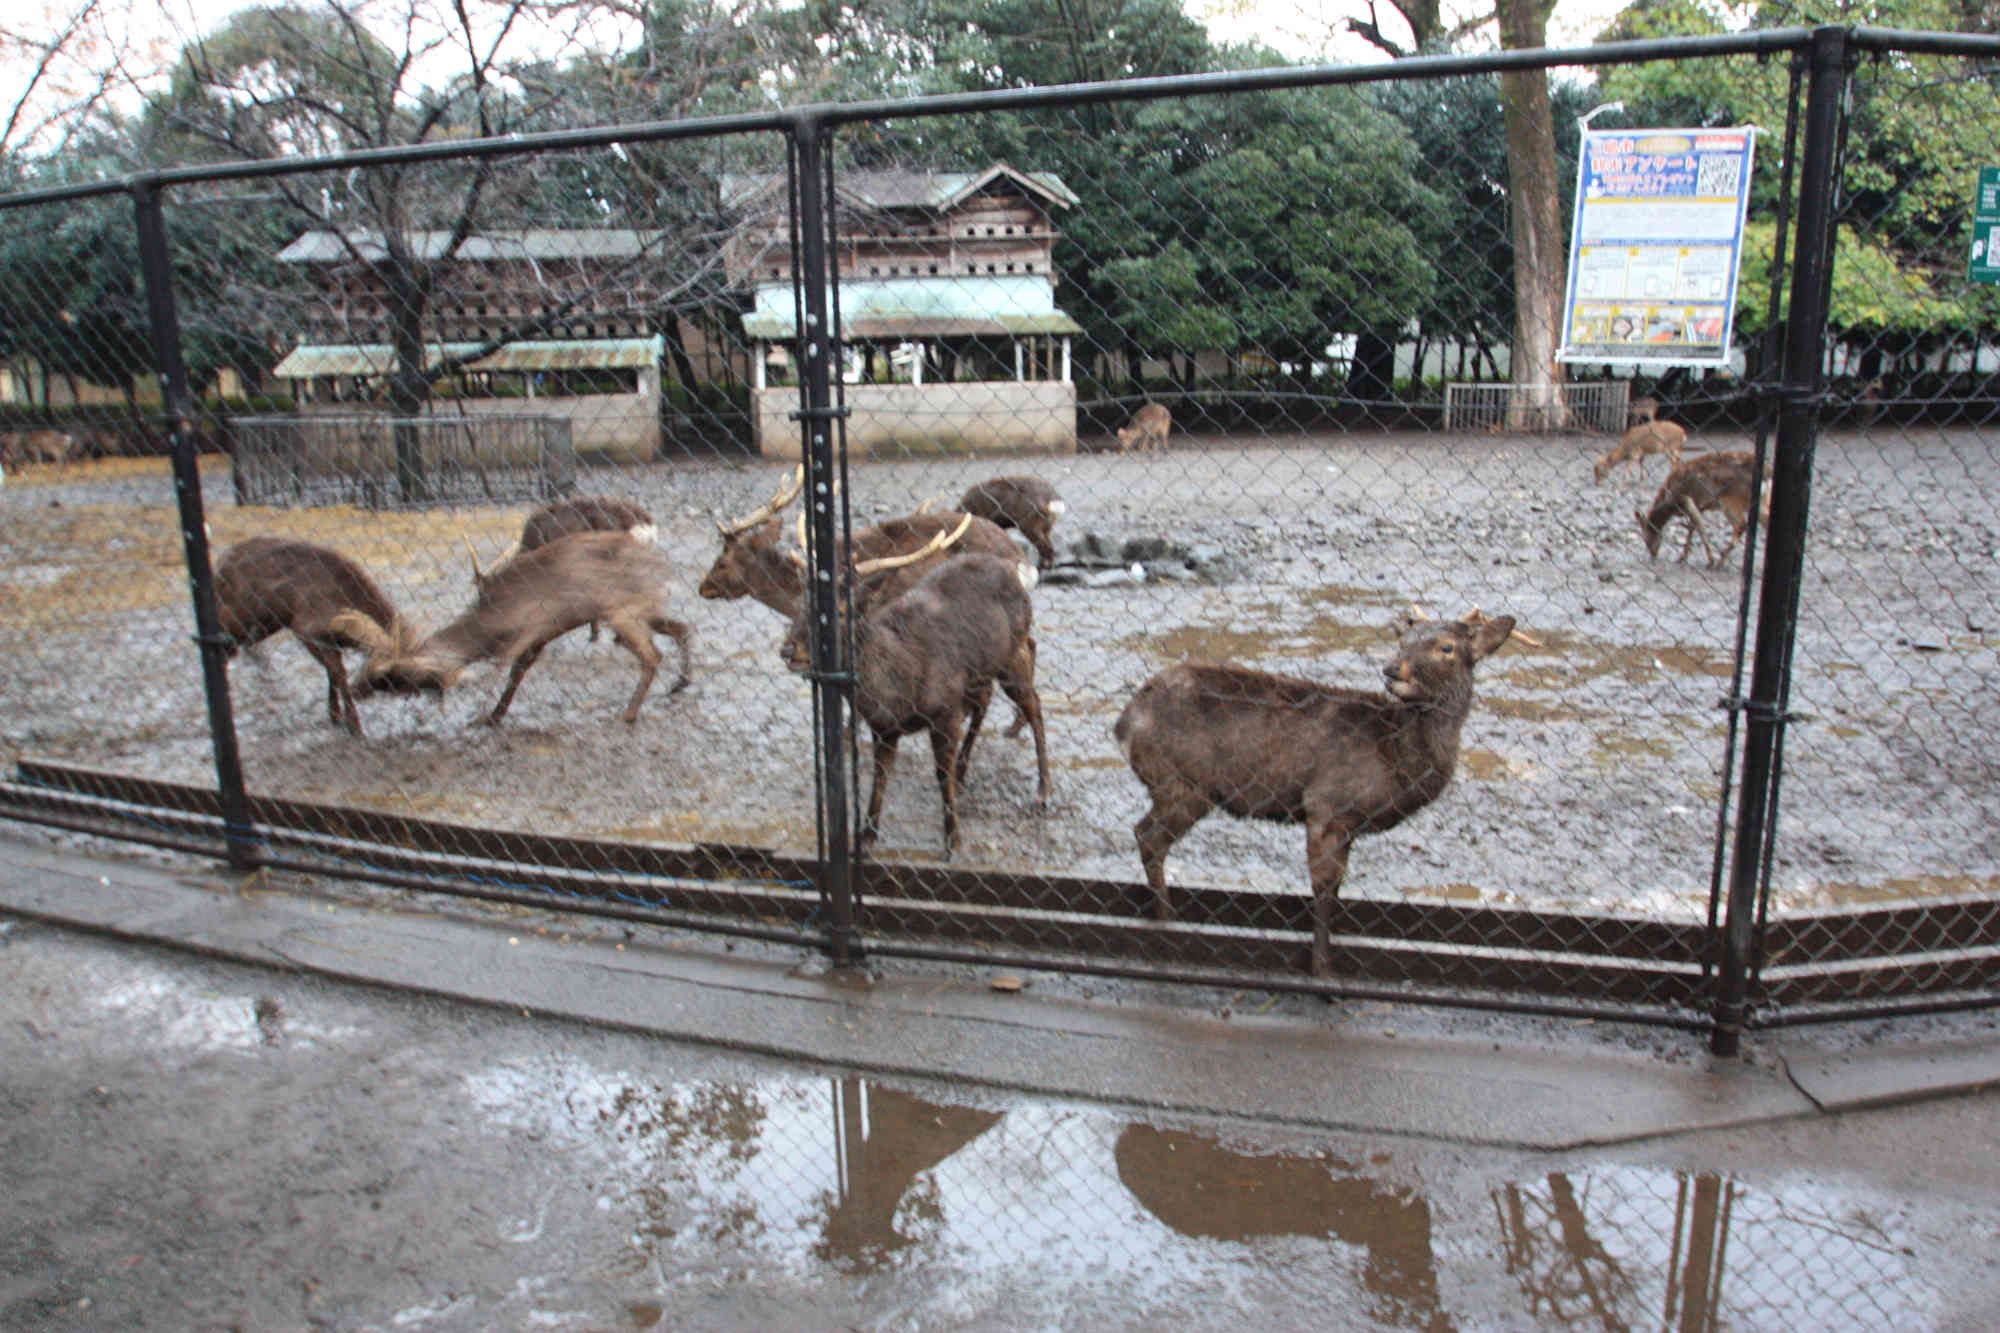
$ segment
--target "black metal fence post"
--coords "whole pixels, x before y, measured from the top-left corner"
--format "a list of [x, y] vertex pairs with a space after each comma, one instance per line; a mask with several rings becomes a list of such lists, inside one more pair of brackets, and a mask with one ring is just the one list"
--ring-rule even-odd
[[259, 840], [251, 821], [228, 684], [224, 643], [218, 619], [192, 416], [192, 403], [181, 347], [161, 193], [153, 183], [142, 179], [133, 185], [139, 253], [158, 378], [171, 446], [172, 466], [199, 645], [219, 796], [224, 818], [228, 860], [237, 869], [253, 869], [261, 860]]
[[826, 122], [810, 115], [798, 117], [793, 126], [798, 201], [796, 282], [802, 287], [803, 328], [799, 330], [801, 374], [805, 403], [799, 414], [807, 476], [805, 503], [810, 529], [810, 577], [807, 595], [810, 610], [821, 771], [818, 784], [822, 809], [820, 890], [829, 912], [831, 957], [835, 967], [856, 967], [864, 955], [857, 926], [847, 760], [854, 678], [840, 612], [842, 590], [834, 559], [840, 503], [836, 483], [841, 462], [835, 445], [840, 413], [834, 402], [833, 377], [838, 371], [838, 347], [832, 307], [829, 243], [833, 205], [827, 194]]
[[1721, 926], [1710, 1044], [1716, 1055], [1736, 1055], [1747, 1018], [1750, 977], [1755, 961], [1755, 932], [1785, 713], [1802, 575], [1810, 485], [1822, 385], [1839, 141], [1848, 63], [1848, 29], [1827, 26], [1811, 34], [1796, 243], [1792, 265], [1769, 520], [1750, 693], [1743, 706], [1746, 718], [1742, 778], [1726, 912]]

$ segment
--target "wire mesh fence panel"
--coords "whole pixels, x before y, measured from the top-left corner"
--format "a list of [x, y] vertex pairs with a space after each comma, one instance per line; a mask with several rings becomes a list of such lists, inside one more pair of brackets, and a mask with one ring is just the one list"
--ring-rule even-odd
[[8, 350], [0, 449], [5, 475], [0, 494], [0, 624], [0, 740], [8, 763], [29, 752], [93, 768], [143, 769], [164, 754], [201, 780], [210, 780], [208, 731], [181, 540], [159, 406], [133, 391], [133, 377], [151, 363], [146, 307], [137, 272], [130, 205], [121, 195], [7, 210], [8, 256], [0, 291]]
[[[2000, 599], [1996, 599], [1996, 468], [2000, 468], [2000, 359], [1991, 342], [1998, 288], [1975, 279], [1983, 242], [1976, 194], [1992, 135], [1969, 130], [2000, 118], [1992, 81], [1961, 57], [1912, 56], [1864, 62], [1857, 71], [1833, 262], [1824, 432], [1815, 456], [1807, 574], [1792, 679], [1793, 724], [1787, 731], [1772, 904], [1779, 913], [1953, 900], [1973, 903], [1960, 944], [2000, 939], [2000, 771], [1986, 742], [2000, 706]], [[1851, 946], [1869, 954], [1915, 953], [1937, 944], [1908, 931], [1906, 918]], [[1927, 964], [1912, 959], [1912, 973], [1875, 981], [1891, 990], [1936, 984]]]
[[[1676, 562], [1679, 531], [1653, 562], [1636, 517], [1674, 461], [1643, 456], [1594, 479], [1636, 396], [1656, 381], [1576, 377], [1568, 426], [1538, 430], [1506, 405], [1513, 298], [1506, 210], [1470, 183], [1499, 168], [1497, 83], [1465, 78], [1421, 85], [1287, 91], [1044, 110], [956, 121], [948, 171], [934, 135], [883, 165], [904, 126], [875, 121], [852, 131], [868, 155], [835, 171], [841, 314], [848, 344], [848, 477], [856, 526], [961, 496], [996, 477], [1029, 476], [1060, 498], [1049, 559], [1016, 533], [1022, 558], [1044, 564], [1033, 597], [1035, 668], [1054, 782], [1050, 811], [1037, 814], [1035, 753], [997, 697], [959, 795], [963, 861], [1015, 874], [1045, 946], [1143, 951], [1063, 912], [1156, 913], [1139, 843], [1162, 855], [1174, 921], [1240, 926], [1237, 937], [1152, 938], [1162, 958], [1303, 970], [1293, 934], [1312, 922], [1310, 887], [1353, 845], [1343, 899], [1580, 911], [1692, 924], [1707, 910], [1740, 582], [1733, 563]], [[938, 792], [919, 753], [889, 779], [877, 858], [922, 862], [943, 852]], [[1411, 608], [1441, 624], [1465, 615], [1452, 650], [1478, 662], [1462, 732], [1450, 697], [1466, 677], [1425, 674], [1425, 630], [1399, 658], [1397, 640]], [[1696, 451], [1749, 448], [1754, 409], [1738, 381], [1702, 382]], [[1447, 421], [1445, 382], [1493, 372], [1499, 412], [1473, 427]], [[1048, 450], [1037, 434], [1073, 395], [1075, 449]], [[1755, 62], [1712, 61], [1699, 74], [1722, 85], [1762, 79]], [[1433, 105], [1496, 127], [1493, 141], [1424, 115]], [[1529, 946], [1490, 918], [1483, 946]], [[1436, 976], [1436, 958], [1410, 957], [1403, 976]], [[1503, 616], [1516, 621], [1512, 637], [1479, 632]], [[1024, 406], [995, 412], [1002, 391]]]
[[[1625, 125], [1787, 124], [1796, 88], [1782, 61], [1691, 53], [1548, 77], [1553, 139], [1509, 147], [1520, 73], [1214, 87], [902, 118], [871, 107], [827, 121], [830, 170], [798, 187], [816, 123], [648, 127], [533, 146], [487, 138], [448, 154], [186, 174], [161, 193], [234, 717], [249, 789], [342, 831], [332, 807], [369, 812], [371, 838], [476, 860], [646, 878], [776, 880], [775, 915], [810, 920], [819, 809], [846, 756], [815, 757], [815, 693], [856, 703], [852, 806], [879, 940], [985, 941], [1169, 967], [1506, 987], [1527, 982], [1551, 951], [1606, 958], [1595, 994], [1660, 1009], [1698, 1002], [1730, 744], [1759, 414], [1774, 376], [1773, 261], [1790, 259], [1784, 150], [1758, 156], [1731, 365], [1713, 372], [1556, 364], [1561, 286], [1559, 206], [1575, 189], [1573, 122], [1615, 100]], [[1911, 176], [1899, 147], [1990, 115], [1990, 88], [1931, 60], [1862, 75], [1886, 132], [1853, 153], [1835, 269], [1832, 435], [1820, 452], [1797, 706], [1836, 722], [1792, 728], [1778, 906], [1841, 902], [1884, 885], [1985, 893], [1989, 773], [1975, 743], [1991, 699], [1990, 517], [1982, 508], [1990, 288], [1931, 280], [1973, 226], [1938, 188], [1970, 165], [1958, 143]], [[11, 683], [10, 757], [66, 759], [201, 789], [214, 781], [164, 446], [130, 198], [56, 205], [8, 246], [10, 564], [6, 631], [35, 668]], [[173, 107], [177, 130], [238, 160], [326, 146], [264, 105], [222, 97]], [[990, 61], [903, 73], [913, 92], [1044, 83], [1035, 47], [997, 43]], [[851, 597], [850, 657], [814, 661], [802, 610]], [[836, 504], [853, 550], [811, 552], [799, 515]], [[806, 489], [810, 436], [833, 419], [846, 451]], [[807, 406], [822, 352], [834, 352], [831, 414]], [[817, 92], [875, 91], [846, 66]], [[591, 108], [632, 114], [614, 78]], [[1878, 812], [1914, 838], [1869, 836]]]

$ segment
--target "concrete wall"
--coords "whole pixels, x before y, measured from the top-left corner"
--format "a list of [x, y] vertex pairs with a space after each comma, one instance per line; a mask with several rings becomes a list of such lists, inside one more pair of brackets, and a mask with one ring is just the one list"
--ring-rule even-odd
[[[846, 431], [850, 458], [1076, 452], [1076, 395], [1073, 383], [1050, 381], [989, 381], [927, 384], [847, 385], [844, 399], [850, 411]], [[801, 423], [789, 419], [800, 405], [799, 388], [793, 386], [753, 391], [752, 404], [758, 446], [763, 456], [784, 459], [802, 458]]]

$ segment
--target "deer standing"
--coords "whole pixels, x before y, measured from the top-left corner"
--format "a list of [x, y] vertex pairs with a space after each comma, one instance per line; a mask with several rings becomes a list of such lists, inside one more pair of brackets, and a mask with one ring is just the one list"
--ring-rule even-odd
[[657, 632], [674, 638], [679, 652], [679, 675], [671, 691], [683, 690], [690, 678], [690, 627], [666, 614], [669, 561], [657, 546], [622, 532], [577, 532], [517, 555], [489, 573], [474, 572], [479, 591], [473, 608], [411, 648], [370, 658], [356, 692], [441, 693], [455, 684], [467, 665], [490, 658], [510, 667], [502, 694], [482, 722], [495, 727], [501, 722], [522, 679], [549, 643], [571, 630], [601, 619], [638, 662], [640, 677], [621, 719], [633, 725], [664, 657], [652, 639]]
[[[947, 860], [960, 846], [956, 801], [994, 685], [999, 684], [1033, 730], [1038, 768], [1037, 810], [1046, 809], [1050, 784], [1043, 716], [1033, 678], [1036, 663], [1031, 604], [1014, 561], [976, 551], [932, 565], [911, 588], [885, 598], [881, 575], [913, 566], [933, 552], [929, 551], [856, 563], [850, 569], [858, 613], [855, 709], [873, 734], [873, 783], [859, 845], [864, 851], [876, 841], [887, 783], [901, 737], [921, 730], [929, 735], [941, 798]], [[783, 647], [788, 665], [801, 672], [810, 666], [809, 609], [801, 605]], [[941, 533], [930, 546], [941, 550], [949, 535]], [[971, 519], [961, 515], [960, 533]]]
[[1304, 826], [1314, 904], [1311, 967], [1315, 977], [1331, 973], [1330, 921], [1355, 837], [1392, 828], [1439, 797], [1454, 774], [1462, 728], [1473, 698], [1472, 667], [1506, 642], [1516, 622], [1474, 612], [1458, 620], [1410, 622], [1385, 673], [1387, 693], [1368, 692], [1234, 667], [1183, 663], [1149, 678], [1120, 713], [1113, 732], [1152, 804], [1133, 829], [1158, 920], [1174, 917], [1164, 864], [1170, 848], [1210, 811]]
[[281, 630], [290, 630], [326, 673], [328, 720], [359, 737], [362, 729], [342, 657], [343, 649], [354, 649], [378, 656], [392, 653], [408, 641], [412, 633], [387, 596], [354, 561], [334, 550], [302, 541], [264, 536], [249, 538], [226, 549], [216, 562], [214, 586], [225, 660], [241, 649], [250, 649]]
[[1120, 444], [1119, 453], [1135, 450], [1143, 452], [1164, 450], [1172, 422], [1168, 408], [1156, 403], [1148, 403], [1138, 409], [1127, 425], [1118, 429], [1117, 434]]
[[[1666, 526], [1675, 518], [1685, 519], [1687, 526], [1679, 562], [1686, 563], [1694, 537], [1700, 536], [1711, 567], [1719, 566], [1747, 530], [1749, 510], [1756, 487], [1755, 455], [1747, 451], [1726, 451], [1698, 456], [1674, 467], [1660, 488], [1648, 510], [1634, 512], [1651, 559], [1656, 559]], [[1699, 512], [1704, 510], [1720, 510], [1730, 517], [1732, 536], [1718, 554], [1711, 545]], [[1761, 498], [1760, 517], [1768, 521], [1770, 496], [1767, 489]]]

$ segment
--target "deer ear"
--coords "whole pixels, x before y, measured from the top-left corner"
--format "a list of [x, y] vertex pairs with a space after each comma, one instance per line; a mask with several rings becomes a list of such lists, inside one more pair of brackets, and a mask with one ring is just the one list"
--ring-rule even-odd
[[1513, 632], [1516, 622], [1513, 616], [1501, 616], [1496, 618], [1481, 618], [1469, 628], [1473, 630], [1472, 649], [1476, 660], [1488, 656], [1504, 643]]

